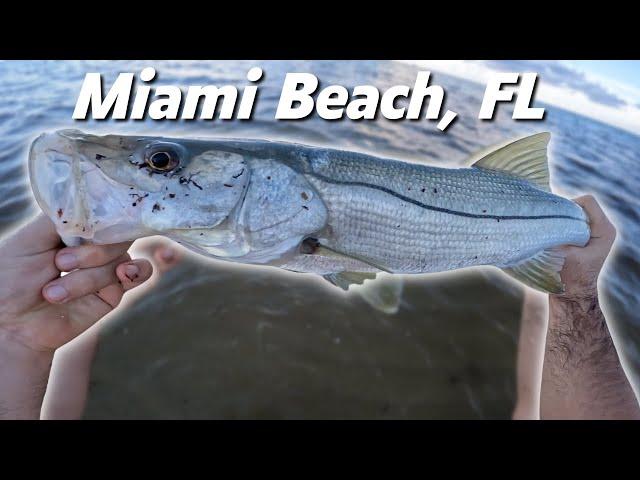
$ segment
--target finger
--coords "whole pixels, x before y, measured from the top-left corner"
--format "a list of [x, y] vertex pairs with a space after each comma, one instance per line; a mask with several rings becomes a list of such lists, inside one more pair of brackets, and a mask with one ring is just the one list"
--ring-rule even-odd
[[588, 215], [591, 222], [594, 223], [598, 223], [607, 218], [595, 198], [591, 195], [585, 195], [580, 197], [575, 198], [574, 201], [584, 209]]
[[606, 215], [594, 197], [590, 195], [586, 195], [575, 199], [575, 202], [582, 206], [589, 218], [592, 238], [603, 238], [608, 242], [612, 243], [615, 238], [616, 233], [615, 228]]
[[108, 304], [113, 308], [117, 307], [121, 300], [124, 293], [124, 289], [120, 283], [116, 283], [107, 286], [97, 291], [96, 293], [102, 300]]
[[165, 263], [166, 264], [170, 264], [175, 261], [177, 256], [175, 250], [170, 246], [160, 246], [154, 251], [153, 256], [156, 261]]
[[159, 245], [153, 251], [153, 260], [159, 271], [164, 272], [176, 266], [181, 259], [182, 255], [180, 251], [171, 244]]
[[98, 267], [77, 270], [70, 273], [45, 285], [42, 290], [43, 295], [50, 303], [65, 303], [96, 292], [109, 285], [118, 281], [115, 271], [117, 265], [130, 259], [128, 255], [124, 255], [105, 265]]
[[70, 337], [74, 338], [79, 335], [113, 310], [112, 306], [106, 302], [98, 295], [86, 295], [69, 303], [69, 324], [72, 329]]
[[130, 290], [140, 285], [150, 278], [153, 272], [153, 268], [150, 262], [144, 259], [139, 259], [123, 263], [117, 266], [116, 271], [117, 278], [119, 279], [124, 291]]
[[11, 252], [17, 256], [23, 256], [37, 254], [57, 247], [61, 244], [61, 240], [52, 221], [45, 215], [41, 213], [22, 227], [5, 240], [3, 248]]
[[70, 271], [79, 268], [83, 269], [101, 266], [106, 264], [123, 255], [131, 245], [131, 242], [123, 242], [123, 243], [103, 245], [85, 245], [62, 248], [56, 255], [55, 262], [58, 269], [62, 271]]

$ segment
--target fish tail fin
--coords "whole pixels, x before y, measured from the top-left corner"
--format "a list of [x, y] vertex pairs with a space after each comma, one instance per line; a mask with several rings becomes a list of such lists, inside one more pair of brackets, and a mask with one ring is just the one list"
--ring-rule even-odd
[[542, 132], [503, 144], [492, 146], [472, 156], [472, 167], [497, 171], [509, 174], [528, 181], [543, 190], [550, 191], [547, 152], [547, 148], [550, 138], [550, 132]]
[[518, 264], [503, 269], [504, 272], [525, 284], [535, 289], [548, 293], [559, 294], [564, 292], [564, 285], [561, 280], [560, 273], [564, 265], [565, 259], [565, 255], [557, 248], [553, 248], [542, 251], [534, 256]]

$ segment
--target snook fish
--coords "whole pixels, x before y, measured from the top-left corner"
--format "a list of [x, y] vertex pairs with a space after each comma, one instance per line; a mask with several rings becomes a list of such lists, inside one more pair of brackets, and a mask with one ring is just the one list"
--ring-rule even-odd
[[122, 242], [160, 233], [200, 253], [234, 262], [276, 266], [291, 271], [316, 273], [344, 289], [381, 271], [406, 274], [444, 271], [479, 265], [495, 265], [527, 284], [544, 291], [558, 293], [564, 290], [559, 275], [564, 260], [557, 247], [565, 244], [584, 246], [591, 236], [586, 215], [576, 203], [550, 193], [546, 150], [550, 135], [542, 132], [478, 154], [470, 168], [446, 169], [336, 150], [268, 141], [224, 139], [198, 140], [113, 135], [97, 136], [70, 129], [39, 136], [30, 147], [29, 172], [35, 197], [66, 243], [93, 242], [98, 244]]

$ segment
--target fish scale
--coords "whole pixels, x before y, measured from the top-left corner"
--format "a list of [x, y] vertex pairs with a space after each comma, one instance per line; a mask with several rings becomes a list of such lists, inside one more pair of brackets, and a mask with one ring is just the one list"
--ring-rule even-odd
[[[415, 254], [413, 264], [397, 264], [390, 267], [412, 271], [437, 271], [481, 264], [508, 265], [547, 247], [565, 243], [584, 244], [588, 238], [588, 230], [582, 213], [576, 205], [559, 197], [532, 187], [530, 183], [507, 175], [475, 169], [437, 171], [432, 167], [411, 166], [405, 171], [391, 167], [387, 170], [401, 177], [400, 181], [382, 183], [394, 186], [419, 179], [426, 183], [440, 185], [440, 202], [432, 202], [438, 207], [469, 213], [469, 199], [477, 199], [484, 195], [494, 202], [487, 202], [489, 213], [509, 216], [560, 215], [570, 218], [510, 219], [499, 222], [495, 219], [444, 218], [439, 214], [430, 212], [414, 215], [409, 222], [411, 230], [418, 233], [418, 249], [413, 235], [385, 230], [389, 243], [394, 242], [396, 252], [406, 246], [412, 247], [413, 251], [402, 251], [404, 260]], [[342, 187], [319, 181], [315, 184], [330, 205], [329, 211], [343, 211], [342, 217], [352, 216], [359, 222], [347, 221], [335, 214], [337, 228], [332, 225], [332, 231], [338, 238], [337, 243], [344, 244], [347, 237], [361, 238], [349, 233], [349, 229], [362, 229], [374, 218], [377, 230], [384, 229], [378, 215], [385, 201], [395, 205], [388, 223], [391, 227], [402, 215], [405, 204], [390, 196], [377, 202], [373, 200], [371, 191], [362, 190], [364, 211], [360, 211], [340, 200], [348, 196], [343, 190], [348, 187], [342, 178], [348, 178], [351, 183], [370, 183], [380, 187], [379, 176], [349, 165], [349, 159], [330, 163], [324, 159], [320, 164], [321, 177], [331, 179], [331, 175], [339, 176]], [[393, 258], [378, 250], [375, 242], [359, 248], [360, 253], [369, 248], [370, 258]], [[473, 179], [460, 186], [451, 181], [456, 178]], [[443, 173], [451, 174], [447, 182], [442, 181]], [[451, 187], [448, 196], [441, 185]], [[410, 178], [401, 178], [410, 169]], [[385, 168], [383, 160], [376, 166]], [[407, 186], [407, 191], [416, 190]]]
[[[484, 264], [507, 265], [552, 245], [580, 241], [584, 236], [584, 221], [552, 218], [521, 220], [498, 220], [491, 218], [471, 218], [456, 214], [429, 210], [407, 202], [392, 194], [369, 187], [353, 186], [353, 183], [367, 183], [397, 192], [403, 186], [402, 196], [457, 212], [479, 214], [510, 216], [556, 215], [576, 215], [576, 209], [570, 202], [560, 203], [554, 195], [537, 189], [524, 181], [510, 176], [474, 169], [449, 170], [417, 165], [398, 168], [396, 162], [373, 161], [372, 171], [362, 168], [361, 162], [340, 158], [314, 163], [314, 174], [307, 175], [327, 205], [332, 235], [327, 238], [332, 246], [338, 246], [346, 253], [357, 253], [377, 260], [391, 271], [409, 273], [446, 270]], [[439, 189], [438, 194], [418, 196], [422, 184]], [[483, 209], [468, 207], [484, 196]], [[389, 173], [385, 179], [380, 174], [381, 170]]]

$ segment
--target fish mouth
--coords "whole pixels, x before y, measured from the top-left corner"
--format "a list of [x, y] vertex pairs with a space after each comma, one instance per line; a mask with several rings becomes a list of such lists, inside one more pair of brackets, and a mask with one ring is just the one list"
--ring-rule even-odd
[[82, 144], [88, 136], [76, 130], [62, 130], [56, 132], [42, 134], [33, 141], [30, 149], [28, 167], [31, 185], [34, 196], [41, 209], [54, 223], [63, 241], [69, 245], [81, 243], [83, 239], [100, 242], [104, 235], [103, 231], [114, 223], [109, 217], [107, 209], [100, 206], [113, 188], [94, 162], [89, 161], [81, 152]]
[[38, 204], [45, 214], [55, 223], [59, 232], [64, 232], [69, 236], [91, 237], [87, 231], [87, 219], [86, 210], [82, 204], [80, 192], [82, 179], [81, 170], [81, 159], [76, 149], [75, 141], [67, 136], [62, 132], [46, 133], [35, 139], [30, 148], [28, 167], [33, 193]]
[[[131, 201], [133, 187], [112, 178], [97, 162], [112, 152], [114, 161], [126, 161], [123, 151], [128, 152], [122, 145], [122, 137], [101, 137], [69, 129], [40, 135], [32, 142], [29, 154], [28, 169], [32, 190], [36, 201], [42, 210], [53, 222], [59, 235], [67, 245], [76, 245], [87, 242], [98, 244], [118, 243], [158, 233], [154, 227], [145, 223], [143, 210]], [[136, 192], [144, 197], [150, 191], [137, 187]]]

